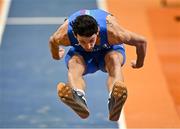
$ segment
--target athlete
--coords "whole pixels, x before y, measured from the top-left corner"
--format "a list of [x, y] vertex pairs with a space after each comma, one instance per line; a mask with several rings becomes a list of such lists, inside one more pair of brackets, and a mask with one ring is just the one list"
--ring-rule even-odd
[[139, 35], [129, 31], [120, 26], [116, 18], [111, 14], [100, 9], [90, 10], [80, 10], [74, 13], [67, 18], [64, 22], [50, 38], [49, 43], [52, 56], [55, 60], [59, 60], [63, 58], [65, 51], [63, 46], [72, 46], [65, 57], [65, 61], [68, 69], [68, 80], [67, 84], [60, 82], [57, 86], [58, 95], [63, 102], [71, 108], [82, 118], [86, 118], [89, 116], [89, 112], [86, 101], [85, 96], [85, 82], [83, 76], [100, 70], [108, 73], [107, 85], [109, 93], [108, 103], [109, 115], [109, 120], [113, 121], [117, 121], [120, 116], [122, 108], [127, 98], [127, 89], [124, 83], [122, 71], [122, 67], [125, 62], [125, 51], [124, 44], [135, 46], [136, 50], [137, 58], [135, 61], [132, 61], [132, 67], [136, 69], [136, 68], [140, 68], [143, 66], [146, 53], [146, 42], [145, 38]]

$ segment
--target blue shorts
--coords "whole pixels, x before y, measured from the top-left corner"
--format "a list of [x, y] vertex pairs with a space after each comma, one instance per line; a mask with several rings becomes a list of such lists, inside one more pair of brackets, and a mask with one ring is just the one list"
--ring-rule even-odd
[[79, 51], [74, 48], [75, 47], [70, 48], [66, 56], [65, 57], [65, 62], [68, 69], [68, 63], [71, 58], [75, 55], [81, 55], [83, 58], [85, 62], [86, 67], [86, 71], [85, 71], [84, 75], [89, 73], [93, 73], [99, 70], [104, 71], [102, 72], [106, 72], [105, 67], [105, 62], [104, 58], [107, 53], [111, 51], [116, 51], [122, 54], [123, 58], [123, 61], [122, 66], [125, 62], [126, 57], [125, 52], [125, 50], [123, 46], [121, 45], [115, 45], [111, 46], [111, 47], [107, 49], [103, 49], [99, 51], [93, 52]]

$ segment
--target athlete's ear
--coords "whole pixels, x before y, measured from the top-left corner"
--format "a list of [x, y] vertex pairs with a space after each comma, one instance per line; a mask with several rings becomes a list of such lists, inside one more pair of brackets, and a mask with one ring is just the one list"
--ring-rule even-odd
[[100, 29], [99, 25], [98, 28], [97, 35], [99, 35]]
[[72, 32], [75, 38], [77, 38], [77, 34], [76, 36], [73, 30]]

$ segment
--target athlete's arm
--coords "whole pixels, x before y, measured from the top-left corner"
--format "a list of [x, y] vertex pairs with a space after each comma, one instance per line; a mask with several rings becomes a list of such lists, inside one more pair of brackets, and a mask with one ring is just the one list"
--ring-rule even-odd
[[70, 44], [69, 39], [67, 34], [68, 28], [68, 20], [66, 20], [58, 29], [50, 38], [49, 41], [49, 45], [50, 49], [53, 59], [59, 60], [60, 59], [64, 56], [64, 52], [65, 52], [64, 48], [60, 47], [63, 46], [69, 46]]
[[132, 62], [132, 67], [134, 68], [138, 68], [142, 67], [144, 63], [144, 59], [146, 54], [146, 49], [147, 43], [144, 37], [143, 37], [139, 35], [129, 31], [121, 27], [115, 17], [114, 17], [110, 15], [107, 18], [107, 24], [108, 34], [108, 38], [110, 45], [116, 44], [120, 44], [123, 43], [128, 45], [135, 46], [136, 48], [137, 60]]

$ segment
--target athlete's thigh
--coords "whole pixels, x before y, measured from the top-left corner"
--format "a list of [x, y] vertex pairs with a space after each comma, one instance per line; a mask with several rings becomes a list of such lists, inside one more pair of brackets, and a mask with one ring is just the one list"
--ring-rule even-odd
[[123, 58], [124, 58], [122, 54], [119, 52], [114, 50], [110, 50], [112, 51], [107, 52], [104, 58], [104, 60], [106, 64], [109, 63], [110, 64], [114, 62], [117, 63], [115, 62], [120, 63], [120, 66], [123, 62]]
[[[75, 49], [70, 49], [67, 54], [65, 58], [66, 65], [69, 70], [69, 67], [72, 68], [79, 70], [79, 69], [82, 70], [83, 70], [83, 75], [96, 72], [98, 70], [93, 59], [93, 54], [89, 54], [85, 52], [76, 51]], [[82, 72], [81, 70], [80, 72]]]
[[69, 71], [74, 71], [80, 73], [84, 73], [85, 69], [85, 62], [83, 57], [80, 52], [76, 51], [74, 48], [70, 48], [68, 52], [65, 57], [65, 62], [67, 67]]
[[83, 57], [80, 55], [76, 54], [74, 55], [69, 59], [68, 64], [68, 69], [71, 73], [72, 70], [73, 74], [75, 72], [77, 74], [81, 74], [82, 75], [85, 71], [86, 67]]
[[[112, 65], [110, 61], [111, 57], [116, 55], [119, 57], [116, 59], [120, 58], [120, 61], [118, 61], [122, 64], [120, 65], [123, 66], [125, 62], [126, 59], [125, 50], [120, 47], [115, 47], [117, 48], [112, 47], [112, 48], [107, 50], [103, 52], [102, 53], [98, 60], [99, 62], [99, 67], [103, 72], [107, 72], [106, 67], [106, 66], [108, 63], [111, 68]], [[114, 56], [113, 58], [115, 58]]]

